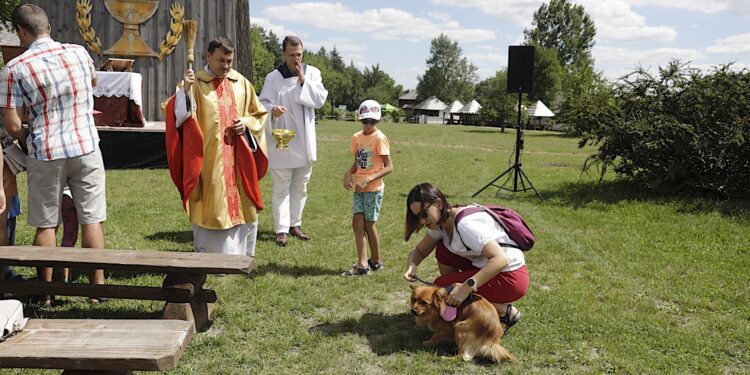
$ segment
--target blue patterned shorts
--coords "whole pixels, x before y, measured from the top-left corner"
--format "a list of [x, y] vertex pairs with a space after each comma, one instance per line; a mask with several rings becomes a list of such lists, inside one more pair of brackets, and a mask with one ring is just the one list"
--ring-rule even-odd
[[354, 192], [353, 196], [352, 211], [353, 215], [359, 213], [363, 214], [366, 221], [376, 222], [378, 218], [384, 193], [384, 188], [376, 192]]

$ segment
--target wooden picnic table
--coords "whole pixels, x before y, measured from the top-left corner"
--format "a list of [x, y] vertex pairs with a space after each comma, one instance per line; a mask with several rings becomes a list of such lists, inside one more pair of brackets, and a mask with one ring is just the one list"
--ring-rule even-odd
[[21, 295], [56, 295], [153, 300], [165, 300], [164, 319], [179, 319], [193, 321], [198, 330], [203, 329], [210, 320], [213, 304], [217, 299], [215, 291], [203, 288], [208, 274], [249, 274], [254, 267], [254, 258], [240, 255], [185, 252], [137, 250], [122, 250], [52, 247], [22, 246], [0, 246], [0, 265], [35, 267], [70, 267], [74, 268], [116, 270], [167, 274], [161, 286], [103, 285], [95, 285], [84, 283], [43, 282], [36, 280], [0, 280], [0, 292], [7, 292]]
[[192, 336], [195, 327], [190, 322], [178, 320], [92, 320], [70, 319], [33, 319], [28, 321], [24, 329], [0, 344], [0, 368], [22, 368], [65, 369], [64, 374], [128, 374], [132, 371], [164, 371], [175, 367]]

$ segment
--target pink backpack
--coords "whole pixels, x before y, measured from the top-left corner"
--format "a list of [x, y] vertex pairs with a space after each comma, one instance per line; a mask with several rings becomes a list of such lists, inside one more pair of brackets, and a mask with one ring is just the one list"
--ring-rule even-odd
[[535, 236], [529, 227], [520, 215], [511, 209], [495, 205], [487, 205], [483, 206], [470, 206], [463, 209], [456, 215], [455, 222], [456, 231], [458, 232], [458, 223], [464, 217], [471, 214], [479, 212], [487, 212], [505, 231], [508, 235], [517, 245], [500, 243], [501, 246], [508, 246], [518, 248], [523, 251], [527, 251], [531, 250], [535, 242]]

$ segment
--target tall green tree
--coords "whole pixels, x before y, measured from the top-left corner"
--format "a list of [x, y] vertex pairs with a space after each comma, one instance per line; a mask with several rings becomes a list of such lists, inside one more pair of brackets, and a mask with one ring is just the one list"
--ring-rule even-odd
[[275, 58], [272, 52], [268, 50], [267, 45], [265, 42], [266, 38], [265, 30], [262, 27], [251, 25], [251, 38], [253, 59], [252, 60], [253, 68], [252, 70], [253, 74], [252, 81], [255, 88], [259, 92], [263, 85], [265, 76], [275, 68]]
[[0, 0], [0, 29], [8, 31], [14, 31], [13, 27], [11, 24], [11, 14], [15, 7], [20, 4], [20, 0]]
[[282, 45], [277, 35], [270, 30], [268, 30], [267, 34], [264, 34], [263, 42], [266, 48], [273, 56], [274, 67], [279, 65], [283, 62], [282, 55]]
[[485, 122], [493, 126], [501, 127], [503, 132], [506, 126], [512, 126], [516, 122], [517, 110], [517, 97], [507, 93], [507, 69], [496, 72], [495, 76], [486, 79], [478, 83], [476, 87], [476, 95], [477, 99], [482, 105], [480, 113]]
[[556, 100], [562, 89], [562, 85], [564, 77], [564, 73], [557, 56], [557, 50], [553, 48], [545, 48], [540, 46], [536, 46], [535, 51], [535, 58], [534, 91], [532, 97], [533, 100], [540, 100], [549, 106], [557, 105]]
[[417, 93], [418, 91], [418, 101], [434, 95], [448, 104], [454, 100], [467, 101], [473, 99], [475, 85], [478, 80], [477, 67], [462, 56], [462, 51], [457, 42], [450, 40], [446, 35], [442, 34], [431, 41], [430, 58], [426, 61], [427, 69], [423, 75], [418, 77]]
[[403, 89], [401, 85], [397, 85], [393, 79], [376, 64], [371, 69], [366, 67], [362, 75], [363, 79], [363, 86], [366, 98], [375, 100], [382, 104], [385, 103], [389, 103], [393, 104], [397, 102], [398, 97]]
[[333, 69], [339, 72], [343, 72], [345, 70], [346, 66], [343, 59], [336, 49], [335, 44], [329, 55], [329, 60]]
[[596, 34], [596, 29], [593, 21], [582, 5], [575, 5], [566, 0], [550, 0], [548, 4], [544, 2], [534, 14], [531, 29], [524, 29], [525, 43], [529, 45], [534, 45], [546, 48], [553, 48], [557, 50], [560, 64], [567, 72], [593, 65], [593, 58], [591, 52], [594, 45], [594, 38]]

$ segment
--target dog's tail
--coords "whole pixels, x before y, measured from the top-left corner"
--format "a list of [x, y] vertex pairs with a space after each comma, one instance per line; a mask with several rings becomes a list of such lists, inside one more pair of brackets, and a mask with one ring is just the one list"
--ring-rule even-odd
[[492, 345], [484, 346], [481, 350], [483, 351], [482, 356], [496, 362], [508, 361], [513, 363], [517, 363], [517, 360], [514, 356], [498, 343], [493, 343]]

